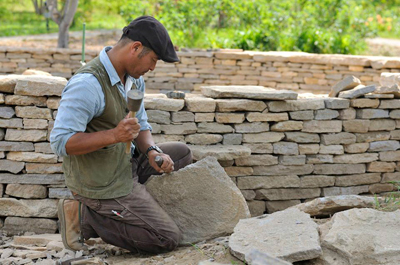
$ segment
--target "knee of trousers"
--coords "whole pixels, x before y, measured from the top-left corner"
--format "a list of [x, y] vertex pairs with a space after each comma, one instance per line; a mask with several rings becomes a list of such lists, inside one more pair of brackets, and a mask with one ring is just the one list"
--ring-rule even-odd
[[178, 151], [179, 156], [177, 162], [178, 160], [182, 167], [183, 167], [193, 162], [193, 158], [192, 153], [188, 146], [186, 144], [182, 143], [176, 143], [176, 147]]
[[165, 237], [163, 237], [163, 248], [167, 251], [171, 251], [175, 249], [179, 244], [182, 238], [182, 234], [180, 230], [178, 228], [174, 231], [172, 231]]

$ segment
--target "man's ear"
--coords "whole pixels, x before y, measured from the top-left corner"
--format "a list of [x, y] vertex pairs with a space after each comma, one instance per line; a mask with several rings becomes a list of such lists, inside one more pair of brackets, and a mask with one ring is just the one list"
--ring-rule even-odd
[[143, 46], [141, 42], [139, 41], [134, 41], [131, 45], [131, 49], [134, 53], [140, 50], [141, 47]]

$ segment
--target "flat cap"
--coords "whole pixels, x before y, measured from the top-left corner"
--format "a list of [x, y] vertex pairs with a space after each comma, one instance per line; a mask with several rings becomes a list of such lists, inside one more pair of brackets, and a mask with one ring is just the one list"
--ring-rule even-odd
[[172, 42], [168, 33], [166, 29], [158, 20], [153, 17], [149, 16], [141, 16], [132, 21], [128, 26], [124, 27], [122, 37], [125, 36], [134, 41], [140, 41], [143, 45], [148, 47], [154, 51], [160, 59], [166, 62], [179, 62], [179, 59], [176, 53]]

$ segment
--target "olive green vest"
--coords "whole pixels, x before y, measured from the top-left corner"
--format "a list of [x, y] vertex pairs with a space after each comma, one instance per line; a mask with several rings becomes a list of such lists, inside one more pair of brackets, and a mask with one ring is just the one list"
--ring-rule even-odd
[[[83, 155], [72, 155], [64, 157], [63, 164], [66, 185], [72, 191], [84, 197], [96, 199], [106, 199], [119, 197], [127, 195], [131, 191], [133, 186], [132, 171], [130, 156], [125, 153], [125, 143], [117, 143]], [[115, 128], [122, 119], [124, 119], [127, 113], [127, 105], [126, 101], [119, 91], [116, 85], [111, 87], [109, 76], [99, 58], [97, 57], [81, 68], [75, 73], [91, 73], [96, 77], [100, 84], [104, 93], [105, 99], [105, 108], [103, 113], [89, 122], [85, 132], [88, 133], [102, 131]]]

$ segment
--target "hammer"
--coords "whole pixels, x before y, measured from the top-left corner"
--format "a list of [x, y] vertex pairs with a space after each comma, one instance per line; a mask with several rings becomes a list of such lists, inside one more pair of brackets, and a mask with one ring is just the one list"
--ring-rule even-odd
[[[132, 88], [127, 94], [127, 106], [129, 111], [128, 118], [132, 118], [136, 116], [136, 112], [139, 110], [142, 103], [144, 97], [144, 93], [136, 89], [136, 88], [135, 84], [132, 84]], [[130, 155], [131, 146], [131, 142], [127, 142], [126, 145], [126, 153]]]

